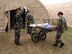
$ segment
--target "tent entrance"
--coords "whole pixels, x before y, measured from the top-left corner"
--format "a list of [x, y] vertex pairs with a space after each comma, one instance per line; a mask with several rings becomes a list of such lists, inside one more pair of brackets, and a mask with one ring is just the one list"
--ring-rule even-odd
[[[16, 16], [16, 11], [17, 9], [13, 10], [11, 10], [10, 13], [10, 29], [13, 29], [14, 27], [13, 22], [15, 14]], [[26, 28], [25, 27], [25, 21], [26, 23], [25, 16], [25, 10], [22, 16], [23, 20], [23, 25], [22, 29]]]
[[16, 14], [16, 8], [15, 10], [11, 10], [10, 13], [10, 29], [13, 29], [14, 27], [13, 23], [14, 17]]
[[[5, 31], [9, 31], [13, 29], [14, 29], [13, 21], [14, 19], [15, 14], [16, 16], [16, 10], [18, 9], [14, 9], [14, 10], [7, 11], [5, 12], [8, 19], [8, 24], [6, 26]], [[22, 17], [23, 19], [23, 25], [22, 29], [26, 28], [26, 16], [25, 18], [26, 14], [25, 16], [25, 10]]]

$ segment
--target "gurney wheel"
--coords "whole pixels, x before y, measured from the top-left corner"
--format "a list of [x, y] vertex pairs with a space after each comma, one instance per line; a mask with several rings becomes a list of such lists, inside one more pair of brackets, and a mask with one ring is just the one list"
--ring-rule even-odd
[[45, 40], [46, 38], [46, 33], [41, 31], [40, 33], [39, 31], [39, 35], [40, 35], [42, 40]]
[[35, 33], [34, 32], [31, 36], [32, 41], [36, 43], [39, 42], [39, 39], [37, 34]]

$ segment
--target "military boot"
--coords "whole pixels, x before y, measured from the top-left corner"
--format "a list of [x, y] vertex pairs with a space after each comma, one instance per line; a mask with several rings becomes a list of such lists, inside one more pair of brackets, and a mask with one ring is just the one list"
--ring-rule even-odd
[[64, 45], [64, 43], [61, 43], [60, 47], [61, 49]]
[[55, 43], [51, 45], [54, 46], [58, 46], [58, 41], [55, 41]]

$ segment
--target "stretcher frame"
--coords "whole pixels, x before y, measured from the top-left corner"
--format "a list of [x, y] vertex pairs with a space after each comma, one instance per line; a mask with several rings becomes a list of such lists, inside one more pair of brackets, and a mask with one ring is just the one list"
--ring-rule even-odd
[[45, 40], [47, 36], [46, 34], [49, 32], [55, 31], [56, 30], [56, 26], [52, 26], [52, 27], [48, 29], [49, 28], [45, 28], [40, 26], [29, 26], [32, 28], [31, 37], [32, 41], [36, 43], [37, 43], [41, 40]]

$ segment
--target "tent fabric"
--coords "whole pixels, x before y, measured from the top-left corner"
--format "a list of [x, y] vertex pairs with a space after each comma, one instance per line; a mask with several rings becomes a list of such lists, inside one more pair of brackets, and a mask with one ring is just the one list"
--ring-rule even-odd
[[5, 7], [5, 11], [7, 11], [19, 8], [20, 7], [22, 6], [17, 3], [9, 3], [11, 4], [7, 4]]

